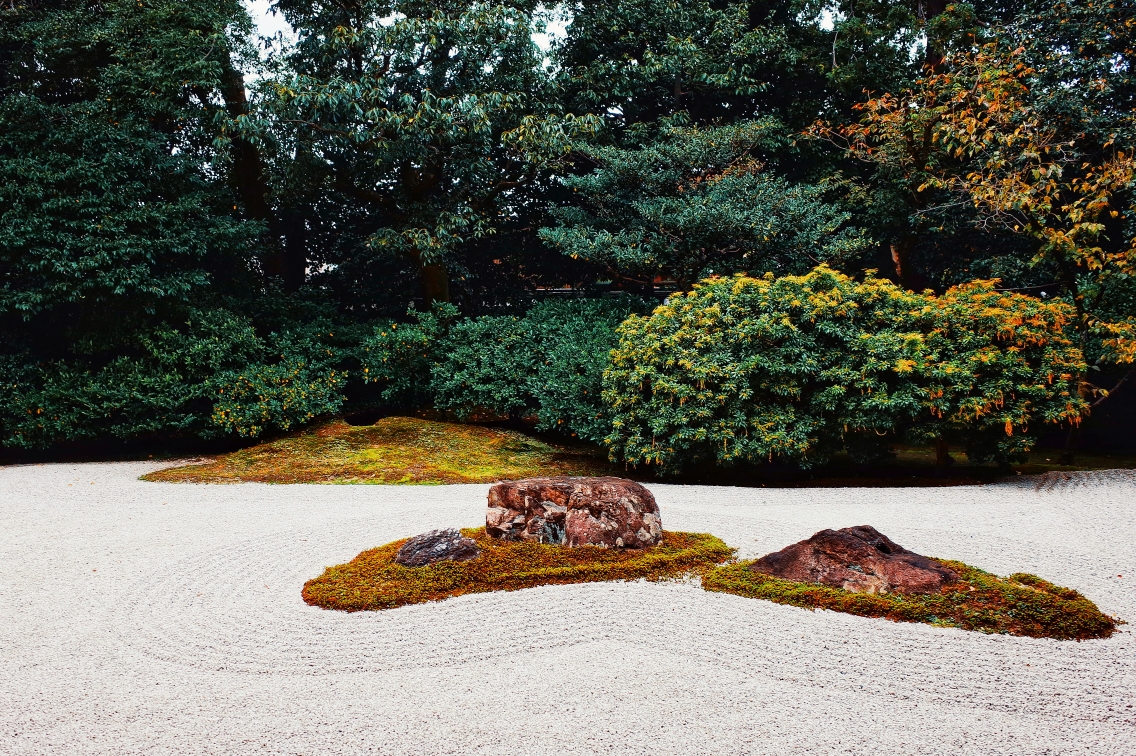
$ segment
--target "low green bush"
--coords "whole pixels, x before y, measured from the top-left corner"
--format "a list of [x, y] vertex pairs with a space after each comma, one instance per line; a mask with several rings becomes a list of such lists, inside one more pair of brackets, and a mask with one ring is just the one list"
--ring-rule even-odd
[[1069, 314], [1065, 305], [997, 291], [986, 281], [959, 287], [940, 297], [910, 292], [869, 274], [861, 283], [822, 265], [804, 276], [710, 278], [645, 316], [630, 316], [619, 329], [620, 340], [604, 378], [604, 398], [611, 410], [612, 430], [607, 441], [615, 458], [672, 472], [700, 463], [730, 464], [779, 460], [808, 468], [826, 463], [837, 451], [847, 450], [855, 462], [886, 456], [890, 445], [905, 439], [947, 439], [962, 443], [975, 458], [1005, 463], [1031, 446], [1041, 423], [1078, 422], [1086, 407], [1076, 390], [1075, 376], [1083, 367], [1080, 353], [1063, 334]]
[[589, 441], [602, 442], [610, 428], [610, 418], [602, 398], [602, 378], [611, 351], [617, 344], [616, 328], [632, 312], [633, 304], [629, 299], [595, 299], [551, 300], [537, 304], [524, 317], [484, 317], [457, 322], [440, 344], [439, 354], [431, 372], [435, 407], [454, 410], [461, 417], [481, 409], [512, 418], [534, 417], [539, 430], [557, 431]]
[[440, 352], [440, 343], [458, 316], [458, 310], [450, 304], [438, 304], [430, 311], [410, 310], [414, 322], [387, 321], [374, 326], [372, 333], [359, 344], [360, 375], [364, 383], [377, 384], [383, 401], [387, 406], [399, 409], [415, 409], [429, 405], [434, 401], [431, 386], [431, 370]]
[[3, 445], [18, 448], [44, 448], [63, 442], [121, 439], [186, 437], [208, 439], [228, 435], [255, 437], [272, 430], [289, 430], [314, 418], [336, 413], [343, 400], [345, 348], [335, 342], [333, 326], [320, 320], [260, 335], [246, 317], [221, 309], [191, 312], [177, 327], [166, 322], [154, 330], [136, 335], [129, 353], [106, 360], [79, 356], [39, 361], [21, 354], [3, 356], [0, 369], [5, 384], [0, 395], [0, 425]]
[[553, 431], [599, 443], [610, 430], [610, 419], [602, 398], [602, 377], [612, 348], [617, 344], [616, 328], [633, 311], [632, 299], [597, 299], [548, 300], [537, 304], [522, 316], [485, 316], [458, 320], [456, 308], [443, 304], [428, 312], [411, 312], [414, 323], [382, 323], [360, 348], [364, 380], [380, 385], [383, 401], [392, 407], [413, 408], [428, 406], [451, 411], [464, 420], [482, 411], [508, 419], [535, 418], [538, 430]]

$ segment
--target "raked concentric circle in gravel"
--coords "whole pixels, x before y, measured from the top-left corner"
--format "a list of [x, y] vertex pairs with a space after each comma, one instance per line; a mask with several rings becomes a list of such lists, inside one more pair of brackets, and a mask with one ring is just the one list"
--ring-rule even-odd
[[[308, 607], [298, 595], [304, 581], [370, 547], [435, 527], [477, 525], [487, 486], [410, 487], [153, 484], [135, 480], [148, 464], [0, 467], [0, 614], [0, 754], [15, 753], [327, 753], [753, 753], [1136, 754], [1136, 649], [1130, 625], [1109, 639], [1077, 643], [987, 635], [800, 609], [704, 591], [692, 584], [600, 583], [477, 595], [380, 612], [343, 613]], [[825, 527], [872, 524], [908, 548], [977, 565], [1000, 574], [1028, 571], [1084, 592], [1105, 611], [1132, 621], [1136, 613], [1136, 478], [1121, 472], [1018, 480], [993, 486], [928, 489], [752, 489], [653, 485], [668, 529], [713, 532], [749, 557], [774, 550]]]

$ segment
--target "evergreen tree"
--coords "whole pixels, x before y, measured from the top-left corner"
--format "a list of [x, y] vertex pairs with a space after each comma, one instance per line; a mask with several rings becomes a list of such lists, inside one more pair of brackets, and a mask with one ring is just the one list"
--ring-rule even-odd
[[[249, 20], [239, 3], [190, 3], [167, 0], [116, 0], [98, 4], [59, 0], [11, 4], [0, 12], [0, 44], [5, 64], [0, 72], [0, 229], [0, 426], [5, 445], [40, 446], [67, 440], [178, 434], [209, 435], [223, 426], [214, 415], [226, 387], [242, 373], [259, 374], [291, 352], [311, 352], [310, 340], [294, 348], [257, 333], [244, 310], [266, 291], [254, 275], [263, 226], [244, 221], [231, 186], [238, 184], [212, 147], [218, 131], [214, 122]], [[268, 394], [299, 381], [327, 381], [331, 369], [298, 356], [302, 369], [261, 380], [264, 390], [244, 406], [261, 405]], [[240, 428], [278, 426], [315, 413], [311, 402], [295, 402], [272, 421], [251, 420]], [[335, 394], [327, 394], [320, 411], [336, 404]]]
[[328, 6], [286, 1], [279, 5], [301, 37], [290, 63], [293, 72], [273, 82], [263, 99], [265, 118], [251, 129], [272, 129], [295, 152], [310, 155], [324, 182], [318, 190], [334, 192], [342, 215], [364, 242], [333, 265], [349, 265], [354, 276], [366, 276], [368, 267], [395, 259], [410, 262], [420, 279], [423, 297], [429, 302], [450, 301], [452, 281], [468, 277], [471, 250], [530, 211], [531, 193], [566, 154], [571, 138], [590, 127], [590, 121], [562, 113], [532, 35], [535, 29], [532, 3], [408, 2], [404, 1]]

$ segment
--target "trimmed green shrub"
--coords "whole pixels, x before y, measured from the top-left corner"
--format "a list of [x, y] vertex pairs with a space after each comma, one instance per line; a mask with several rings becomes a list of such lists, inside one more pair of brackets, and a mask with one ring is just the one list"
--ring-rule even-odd
[[153, 332], [136, 335], [132, 353], [100, 364], [97, 360], [63, 359], [36, 361], [28, 355], [6, 355], [0, 365], [4, 383], [0, 398], [0, 427], [5, 447], [44, 448], [61, 442], [95, 440], [102, 438], [179, 437], [213, 438], [228, 434], [255, 437], [271, 430], [287, 430], [318, 416], [335, 413], [343, 400], [340, 392], [346, 377], [340, 366], [346, 353], [333, 342], [331, 326], [322, 320], [259, 337], [248, 318], [219, 309], [193, 313], [177, 329], [165, 323]]
[[415, 409], [432, 404], [431, 371], [439, 353], [439, 343], [458, 316], [458, 310], [450, 304], [438, 303], [432, 310], [424, 312], [413, 310], [409, 313], [415, 322], [403, 323], [388, 321], [375, 326], [371, 335], [361, 341], [359, 348], [362, 381], [379, 385], [383, 402], [389, 406], [402, 409]]
[[416, 408], [428, 406], [452, 411], [464, 420], [481, 411], [512, 420], [535, 419], [538, 430], [553, 431], [600, 443], [610, 431], [610, 418], [602, 398], [602, 378], [611, 350], [617, 343], [616, 327], [632, 312], [634, 304], [630, 299], [596, 299], [549, 300], [536, 304], [524, 316], [486, 316], [457, 320], [457, 310], [450, 305], [438, 305], [428, 313], [410, 311], [415, 323], [389, 322], [375, 328], [373, 335], [364, 340], [359, 351], [364, 381], [381, 385], [382, 400], [391, 407]]
[[436, 408], [455, 410], [459, 416], [467, 416], [480, 409], [511, 418], [535, 417], [539, 430], [555, 430], [589, 441], [602, 442], [610, 428], [610, 419], [602, 398], [602, 378], [611, 350], [617, 343], [616, 327], [632, 312], [633, 304], [630, 300], [601, 299], [548, 300], [535, 306], [523, 317], [485, 317], [465, 320], [454, 325], [440, 344], [438, 358], [432, 370], [432, 385]]
[[1005, 463], [1031, 445], [1030, 422], [1078, 422], [1085, 408], [1073, 385], [1081, 355], [1063, 334], [1067, 306], [995, 291], [988, 281], [953, 289], [943, 297], [909, 292], [869, 274], [861, 283], [822, 265], [804, 276], [711, 278], [671, 299], [648, 316], [631, 316], [619, 329], [620, 340], [604, 378], [604, 397], [611, 409], [613, 430], [606, 440], [614, 458], [675, 472], [692, 464], [781, 461], [807, 468], [826, 463], [839, 450], [847, 450], [856, 462], [885, 456], [890, 445], [913, 434], [920, 439], [958, 437], [977, 458]]

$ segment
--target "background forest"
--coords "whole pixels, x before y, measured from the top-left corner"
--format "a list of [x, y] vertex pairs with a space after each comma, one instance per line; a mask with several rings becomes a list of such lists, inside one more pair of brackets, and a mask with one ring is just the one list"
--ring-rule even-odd
[[[895, 443], [958, 445], [973, 459], [1008, 463], [1049, 432], [1074, 446], [1080, 424], [1127, 384], [1136, 352], [1136, 80], [1136, 4], [1133, 0], [845, 1], [610, 0], [604, 3], [454, 2], [447, 0], [279, 0], [274, 7], [296, 30], [295, 42], [261, 39], [239, 0], [2, 0], [0, 15], [0, 443], [11, 449], [53, 448], [78, 442], [252, 439], [335, 414], [435, 409], [518, 421], [608, 447], [614, 459], [676, 472], [692, 464], [779, 460], [810, 468], [844, 451], [860, 462], [881, 459]], [[559, 30], [546, 49], [533, 43], [551, 18]]]

